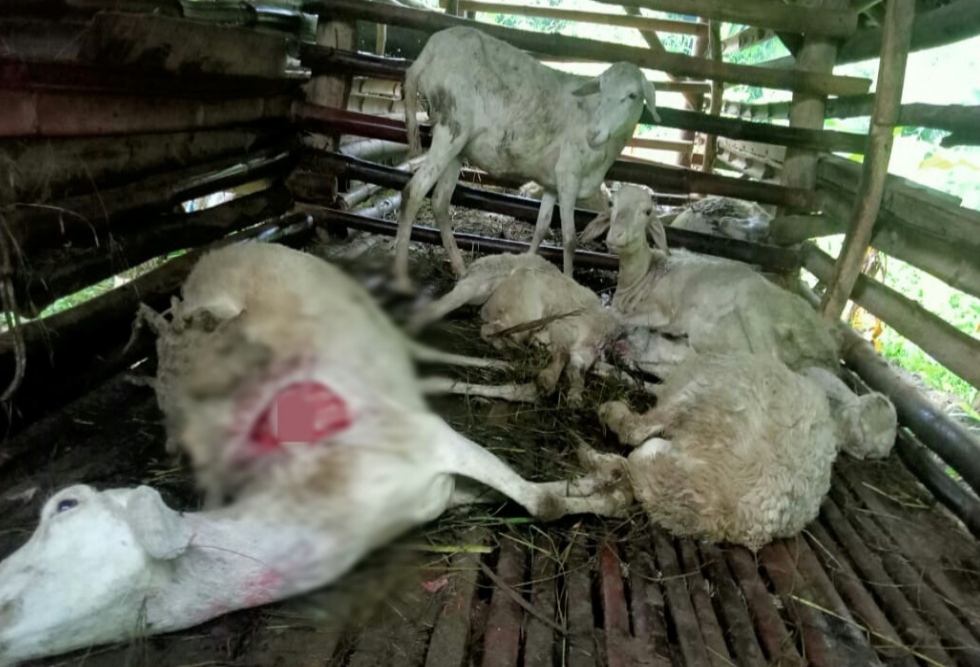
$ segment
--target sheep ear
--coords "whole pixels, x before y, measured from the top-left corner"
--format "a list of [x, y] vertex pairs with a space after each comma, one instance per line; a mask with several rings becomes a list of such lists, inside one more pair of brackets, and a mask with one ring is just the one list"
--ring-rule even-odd
[[600, 214], [589, 223], [586, 227], [579, 235], [579, 242], [588, 242], [598, 238], [609, 229], [611, 222], [611, 212], [607, 211]]
[[572, 95], [578, 97], [582, 97], [599, 93], [601, 88], [600, 78], [595, 77], [590, 79], [576, 89], [572, 91]]
[[647, 222], [647, 232], [654, 245], [665, 253], [669, 255], [669, 249], [667, 244], [666, 235], [664, 227], [655, 214], [650, 216]]
[[139, 544], [151, 557], [161, 560], [170, 560], [181, 556], [188, 547], [193, 536], [191, 528], [181, 516], [166, 505], [157, 491], [147, 486], [140, 486], [134, 490], [126, 506], [126, 518]]
[[645, 103], [654, 121], [658, 123], [663, 122], [656, 109], [656, 90], [654, 84], [645, 78], [644, 77], [643, 84]]

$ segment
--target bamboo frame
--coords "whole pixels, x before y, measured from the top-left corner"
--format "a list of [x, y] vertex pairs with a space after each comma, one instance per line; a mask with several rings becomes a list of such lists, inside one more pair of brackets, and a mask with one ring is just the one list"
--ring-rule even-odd
[[355, 0], [333, 0], [329, 3], [319, 0], [303, 5], [307, 10], [317, 12], [323, 20], [341, 18], [379, 22], [416, 29], [430, 34], [452, 26], [469, 25], [520, 48], [538, 53], [592, 57], [605, 62], [616, 61], [627, 61], [649, 69], [657, 69], [679, 76], [725, 81], [772, 88], [807, 91], [839, 95], [862, 94], [868, 91], [870, 80], [824, 74], [789, 72], [758, 67], [721, 63], [670, 53], [656, 53], [648, 49], [642, 49], [592, 40], [514, 29], [486, 23], [479, 23], [442, 14]]
[[722, 45], [724, 54], [737, 52], [776, 37], [775, 32], [769, 29], [754, 27], [749, 27], [723, 40]]
[[884, 192], [893, 138], [893, 131], [897, 122], [915, 13], [915, 0], [891, 0], [887, 6], [887, 15], [884, 30], [875, 105], [869, 135], [869, 149], [863, 164], [862, 176], [855, 209], [853, 213], [849, 230], [821, 306], [822, 315], [826, 320], [838, 321], [859, 276], [861, 259], [867, 251]]
[[[851, 299], [886, 322], [900, 334], [917, 345], [948, 369], [975, 387], [980, 387], [980, 342], [926, 310], [916, 302], [901, 295], [892, 289], [859, 273]], [[803, 245], [804, 267], [824, 283], [828, 283], [833, 275], [834, 260], [811, 243]]]
[[852, 36], [857, 29], [857, 13], [852, 11], [830, 10], [788, 4], [767, 0], [742, 0], [735, 2], [728, 0], [629, 0], [625, 3], [620, 0], [598, 0], [605, 3], [625, 4], [660, 11], [699, 16], [709, 19], [787, 31], [793, 33], [805, 33], [839, 38]]
[[[709, 48], [711, 59], [720, 63], [722, 59], [722, 45], [720, 37], [720, 23], [716, 20], [711, 20], [709, 24]], [[702, 170], [708, 173], [713, 172], [713, 165], [717, 155], [718, 145], [718, 137], [714, 134], [708, 134], [705, 138], [705, 144]], [[722, 106], [724, 87], [723, 83], [717, 81], [713, 83], [708, 114], [714, 117], [718, 117]]]
[[[620, 14], [581, 11], [539, 6], [530, 6], [488, 2], [481, 0], [458, 0], [460, 10], [478, 13], [490, 13], [536, 17], [623, 27], [649, 31], [659, 31], [682, 34], [703, 35], [707, 31], [701, 25], [689, 22], [654, 18], [643, 16], [624, 16]], [[440, 0], [440, 7], [446, 9], [449, 0]]]

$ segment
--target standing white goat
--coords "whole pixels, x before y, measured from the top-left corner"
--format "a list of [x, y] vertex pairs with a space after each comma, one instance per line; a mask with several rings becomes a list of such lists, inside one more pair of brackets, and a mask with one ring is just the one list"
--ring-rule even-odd
[[412, 290], [408, 269], [408, 245], [412, 226], [425, 197], [433, 186], [432, 208], [455, 274], [461, 275], [465, 266], [452, 234], [449, 206], [464, 158], [493, 175], [526, 178], [545, 188], [530, 252], [536, 252], [550, 224], [555, 203], [559, 203], [562, 225], [565, 274], [572, 272], [575, 243], [574, 212], [576, 200], [591, 197], [600, 187], [607, 172], [633, 133], [645, 103], [656, 120], [655, 89], [636, 65], [616, 62], [596, 78], [586, 79], [551, 69], [520, 50], [470, 27], [455, 27], [434, 33], [406, 74], [404, 87], [407, 134], [413, 154], [421, 151], [416, 109], [419, 92], [428, 99], [432, 125], [432, 143], [425, 161], [406, 186], [399, 218], [394, 271], [398, 288]]
[[[598, 360], [602, 350], [618, 326], [614, 315], [603, 307], [593, 291], [575, 282], [542, 257], [526, 253], [485, 256], [472, 262], [451, 291], [419, 312], [410, 323], [410, 329], [416, 331], [464, 305], [481, 305], [482, 338], [491, 342], [499, 349], [507, 342], [519, 344], [533, 343], [547, 349], [551, 361], [537, 376], [537, 387], [546, 394], [553, 393], [564, 373], [569, 385], [567, 400], [574, 407], [581, 403], [584, 386], [584, 375]], [[507, 397], [499, 391], [497, 397]]]
[[359, 286], [325, 261], [279, 246], [255, 244], [221, 249], [202, 258], [187, 281], [173, 317], [184, 325], [161, 328], [162, 354], [157, 390], [177, 440], [191, 455], [202, 483], [216, 493], [237, 496], [231, 505], [199, 513], [177, 513], [166, 506], [157, 492], [147, 487], [98, 492], [85, 485], [63, 489], [45, 504], [38, 529], [26, 544], [0, 564], [0, 665], [93, 645], [187, 628], [236, 609], [269, 603], [328, 584], [344, 574], [366, 554], [415, 526], [436, 517], [451, 505], [480, 500], [478, 495], [456, 493], [455, 476], [461, 475], [491, 487], [543, 520], [595, 509], [588, 496], [619, 482], [608, 475], [590, 475], [587, 483], [529, 483], [486, 449], [462, 436], [426, 408], [410, 359], [410, 346]]

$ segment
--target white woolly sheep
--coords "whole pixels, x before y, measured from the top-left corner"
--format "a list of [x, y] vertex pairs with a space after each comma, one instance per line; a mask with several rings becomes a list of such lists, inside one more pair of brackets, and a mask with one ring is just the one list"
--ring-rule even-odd
[[[656, 216], [650, 196], [637, 186], [623, 186], [614, 197], [606, 244], [620, 258], [618, 284], [611, 304], [622, 319], [626, 334], [619, 344], [609, 347], [643, 370], [664, 378], [691, 353], [713, 353], [752, 352], [776, 357], [794, 371], [805, 373], [825, 390], [835, 410], [853, 413], [854, 436], [841, 435], [846, 450], [856, 456], [887, 456], [894, 442], [897, 418], [893, 405], [882, 394], [856, 396], [836, 377], [840, 371], [837, 340], [818, 315], [802, 298], [773, 284], [747, 266], [733, 261], [704, 258], [685, 252], [668, 253], [665, 231]], [[582, 234], [585, 238], [596, 238], [605, 225], [599, 220]], [[648, 230], [658, 248], [651, 248], [647, 240]]]
[[637, 447], [628, 457], [626, 466], [635, 496], [653, 520], [677, 535], [742, 544], [755, 550], [772, 539], [794, 535], [818, 515], [820, 503], [829, 489], [833, 462], [838, 450], [837, 427], [823, 389], [768, 355], [735, 352], [723, 355], [696, 354], [686, 358], [657, 390], [657, 406], [640, 416], [619, 401], [602, 404], [599, 416], [624, 444]]
[[765, 209], [755, 202], [725, 197], [710, 196], [695, 202], [674, 218], [670, 225], [675, 228], [728, 237], [733, 239], [754, 242], [763, 242], [769, 237], [769, 227], [772, 217]]
[[[564, 274], [548, 261], [537, 255], [525, 254], [487, 255], [472, 262], [451, 291], [419, 312], [410, 323], [410, 330], [416, 331], [464, 305], [481, 305], [482, 337], [500, 349], [507, 343], [539, 345], [549, 351], [550, 363], [537, 376], [537, 385], [546, 395], [554, 392], [563, 373], [569, 384], [567, 399], [570, 405], [579, 405], [584, 391], [584, 375], [598, 360], [607, 341], [611, 340], [618, 325], [612, 313], [602, 306], [596, 294]], [[498, 391], [497, 397], [509, 397]]]
[[596, 78], [587, 79], [551, 69], [515, 47], [469, 27], [454, 27], [433, 34], [406, 74], [404, 89], [408, 138], [413, 154], [420, 151], [419, 127], [415, 113], [419, 92], [428, 100], [433, 139], [426, 160], [405, 187], [399, 219], [394, 270], [397, 286], [405, 291], [413, 289], [408, 270], [408, 245], [411, 227], [427, 193], [434, 187], [431, 206], [454, 270], [460, 276], [465, 264], [452, 235], [449, 205], [464, 158], [491, 174], [533, 180], [545, 188], [530, 252], [536, 252], [550, 224], [556, 200], [561, 212], [565, 274], [571, 274], [575, 247], [574, 212], [576, 200], [592, 197], [633, 133], [645, 103], [657, 121], [654, 87], [634, 64], [616, 62]]
[[[199, 513], [177, 513], [166, 506], [157, 492], [147, 487], [98, 492], [85, 485], [63, 489], [45, 504], [38, 529], [26, 544], [0, 564], [0, 666], [93, 645], [187, 628], [236, 609], [265, 604], [326, 585], [344, 574], [367, 553], [454, 505], [482, 500], [479, 494], [457, 492], [455, 476], [468, 477], [519, 503], [540, 520], [606, 508], [608, 486], [621, 484], [614, 476], [594, 472], [581, 482], [530, 483], [479, 445], [462, 436], [426, 408], [409, 357], [409, 345], [362, 289], [325, 261], [279, 246], [255, 244], [222, 249], [203, 257], [188, 279], [174, 317], [184, 326], [160, 329], [165, 344], [157, 385], [167, 411], [180, 412], [175, 439], [190, 452], [207, 488], [236, 494], [233, 504]], [[629, 494], [628, 488], [616, 497], [615, 511]], [[603, 493], [600, 505], [593, 505], [588, 494]]]

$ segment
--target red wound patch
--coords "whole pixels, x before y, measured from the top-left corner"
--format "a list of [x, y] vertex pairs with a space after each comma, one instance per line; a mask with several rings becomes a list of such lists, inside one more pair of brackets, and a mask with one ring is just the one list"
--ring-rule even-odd
[[262, 414], [253, 428], [252, 439], [262, 450], [272, 450], [287, 442], [298, 442], [312, 444], [323, 440], [350, 427], [352, 419], [346, 404], [341, 397], [323, 385], [315, 382], [306, 382], [289, 386], [278, 394], [267, 409]]

